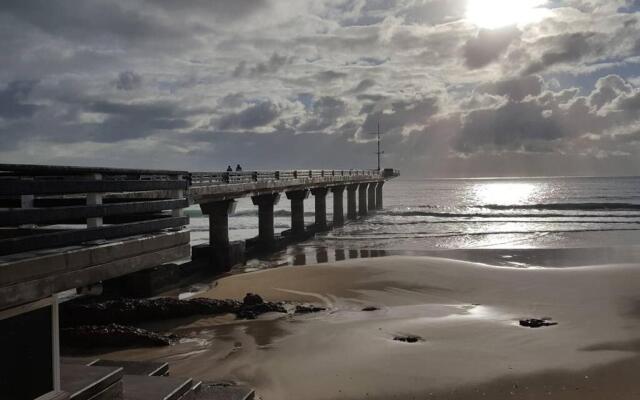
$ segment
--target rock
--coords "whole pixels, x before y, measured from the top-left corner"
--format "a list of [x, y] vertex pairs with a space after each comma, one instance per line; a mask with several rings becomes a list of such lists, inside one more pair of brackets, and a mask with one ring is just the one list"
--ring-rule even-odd
[[258, 304], [250, 305], [244, 305], [243, 303], [235, 313], [237, 318], [242, 319], [256, 319], [259, 315], [264, 314], [270, 312], [285, 313], [286, 315], [287, 310], [282, 303], [263, 302]]
[[547, 319], [526, 319], [524, 320], [520, 320], [519, 322], [520, 326], [534, 328], [544, 327], [557, 325], [559, 323], [555, 322], [552, 322]]
[[172, 298], [138, 299], [124, 299], [115, 300], [82, 302], [65, 302], [61, 307], [61, 326], [90, 325], [103, 325], [112, 323], [125, 324], [137, 323], [142, 321], [159, 320], [186, 317], [196, 315], [216, 315], [234, 313], [241, 307], [241, 303], [234, 300], [222, 300], [199, 298], [180, 300]]
[[409, 343], [416, 343], [424, 340], [422, 337], [414, 335], [398, 335], [393, 338], [393, 340]]
[[362, 311], [367, 312], [375, 311], [379, 310], [379, 308], [374, 306], [367, 306], [369, 307], [364, 307], [362, 310]]
[[64, 328], [60, 330], [62, 346], [81, 347], [127, 347], [132, 346], [141, 347], [146, 347], [165, 346], [170, 345], [178, 339], [176, 335], [163, 335], [143, 329], [115, 324], [110, 324], [106, 325], [86, 325]]
[[244, 298], [243, 301], [243, 305], [246, 306], [251, 306], [261, 304], [265, 303], [261, 296], [251, 293], [247, 293]]
[[319, 307], [311, 305], [308, 305], [304, 304], [306, 305], [297, 305], [295, 309], [295, 314], [303, 314], [314, 313], [324, 311], [327, 309], [323, 307]]

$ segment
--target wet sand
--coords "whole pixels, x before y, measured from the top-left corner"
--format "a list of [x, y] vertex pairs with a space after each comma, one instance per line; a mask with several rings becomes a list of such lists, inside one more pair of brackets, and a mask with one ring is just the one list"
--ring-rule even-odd
[[[172, 374], [206, 380], [235, 380], [253, 385], [262, 399], [507, 399], [633, 399], [640, 398], [640, 381], [636, 380], [640, 364], [640, 264], [577, 266], [558, 268], [511, 268], [449, 259], [421, 257], [386, 257], [301, 267], [288, 267], [231, 276], [218, 281], [204, 296], [215, 298], [242, 298], [247, 291], [261, 294], [266, 300], [289, 300], [311, 302], [329, 307], [327, 312], [293, 317], [267, 316], [257, 321], [235, 321], [230, 317], [165, 321], [148, 327], [173, 331], [186, 338], [180, 344], [168, 348], [129, 350], [100, 355], [105, 358], [170, 361]], [[559, 325], [533, 329], [519, 326], [520, 318], [550, 318]], [[425, 340], [415, 343], [393, 341], [394, 335], [418, 335]], [[378, 311], [360, 311], [367, 306], [380, 307]]]

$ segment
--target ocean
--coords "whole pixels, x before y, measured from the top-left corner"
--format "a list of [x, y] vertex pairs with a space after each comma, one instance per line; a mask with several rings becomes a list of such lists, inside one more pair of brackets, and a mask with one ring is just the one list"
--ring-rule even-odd
[[[419, 180], [399, 179], [388, 182], [384, 188], [384, 210], [294, 246], [261, 260], [253, 260], [248, 263], [249, 269], [289, 264], [300, 265], [337, 261], [350, 258], [373, 257], [394, 254], [418, 255], [424, 252], [451, 249], [505, 249], [613, 247], [635, 245], [640, 239], [640, 177], [564, 177], [560, 178], [515, 178]], [[257, 207], [253, 206], [250, 199], [240, 199], [234, 216], [230, 218], [230, 240], [242, 240], [257, 236], [258, 228]], [[208, 219], [193, 207], [187, 211], [191, 218], [192, 244], [206, 243], [208, 239]], [[289, 201], [283, 196], [276, 208], [276, 233], [290, 228], [290, 214]], [[305, 202], [305, 218], [308, 224], [313, 223], [313, 196]], [[328, 219], [332, 218], [332, 198], [328, 195]]]

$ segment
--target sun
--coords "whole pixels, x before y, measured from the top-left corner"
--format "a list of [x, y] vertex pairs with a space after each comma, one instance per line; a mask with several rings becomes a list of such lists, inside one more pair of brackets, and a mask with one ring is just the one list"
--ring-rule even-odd
[[479, 27], [489, 29], [495, 29], [507, 26], [514, 25], [520, 26], [540, 21], [550, 11], [543, 7], [547, 2], [547, 0], [468, 0], [466, 14], [466, 19], [470, 22]]

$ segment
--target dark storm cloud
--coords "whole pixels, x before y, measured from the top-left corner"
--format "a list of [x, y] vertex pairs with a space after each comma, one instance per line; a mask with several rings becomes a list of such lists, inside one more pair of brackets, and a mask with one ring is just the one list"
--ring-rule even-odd
[[478, 32], [477, 36], [470, 39], [466, 42], [463, 48], [465, 63], [468, 68], [474, 69], [483, 67], [497, 60], [498, 57], [504, 53], [511, 44], [521, 36], [521, 32], [515, 27], [507, 27], [502, 29], [490, 30], [482, 29]]
[[87, 124], [81, 130], [87, 133], [93, 141], [110, 143], [137, 138], [147, 137], [159, 131], [167, 131], [184, 129], [190, 126], [188, 118], [193, 112], [181, 109], [177, 104], [170, 102], [132, 103], [121, 103], [105, 101], [97, 101], [87, 105], [84, 111], [104, 115], [104, 120], [97, 124]]
[[542, 55], [539, 60], [533, 62], [525, 68], [524, 74], [532, 74], [541, 72], [554, 65], [558, 64], [578, 61], [587, 55], [600, 53], [603, 49], [602, 44], [597, 41], [595, 33], [586, 32], [567, 34], [544, 40], [552, 42], [553, 49], [545, 51]]
[[0, 14], [8, 15], [45, 33], [77, 43], [100, 42], [106, 44], [114, 41], [121, 45], [129, 47], [133, 45], [150, 44], [166, 46], [170, 44], [184, 44], [191, 39], [187, 26], [178, 24], [174, 25], [147, 9], [131, 7], [139, 2], [124, 3], [89, 0], [71, 0], [60, 2], [41, 0], [3, 0], [0, 4]]
[[335, 124], [337, 119], [345, 115], [347, 110], [345, 101], [328, 96], [324, 96], [314, 102], [311, 112], [313, 117], [298, 127], [299, 130], [305, 132], [321, 131]]
[[371, 88], [376, 85], [375, 81], [371, 79], [364, 79], [358, 83], [355, 87], [350, 90], [350, 93], [360, 93], [365, 91]]
[[530, 75], [532, 76], [519, 77], [483, 84], [477, 87], [477, 92], [492, 94], [502, 96], [506, 96], [511, 100], [516, 101], [520, 101], [529, 96], [537, 96], [542, 92], [543, 84], [543, 80], [540, 76]]
[[517, 150], [521, 149], [526, 145], [530, 146], [537, 142], [554, 140], [562, 137], [563, 133], [560, 127], [554, 119], [544, 117], [542, 108], [534, 102], [515, 103], [511, 102], [497, 109], [475, 110], [466, 116], [462, 130], [455, 140], [454, 145], [457, 150], [464, 153], [473, 153], [483, 149]]
[[396, 131], [406, 126], [417, 125], [424, 125], [431, 116], [435, 115], [438, 111], [438, 98], [427, 98], [425, 99], [401, 100], [392, 102], [389, 106], [375, 106], [368, 110], [364, 109], [360, 110], [368, 113], [362, 127], [363, 133], [376, 132], [379, 121], [383, 125], [385, 131]]
[[233, 77], [247, 77], [252, 78], [267, 74], [274, 74], [288, 64], [292, 63], [293, 59], [289, 57], [280, 55], [274, 52], [268, 60], [264, 62], [260, 62], [252, 66], [251, 66], [245, 61], [240, 62], [235, 68], [232, 73]]
[[347, 73], [334, 71], [335, 70], [326, 70], [328, 71], [323, 71], [317, 74], [316, 73], [316, 77], [319, 81], [324, 82], [330, 82], [338, 79], [342, 79], [347, 77], [348, 75]]
[[268, 6], [268, 0], [217, 0], [213, 1], [209, 0], [183, 0], [179, 1], [167, 0], [152, 0], [145, 2], [151, 6], [159, 6], [172, 12], [194, 12], [210, 14], [220, 20], [235, 20], [259, 12]]
[[117, 79], [115, 83], [117, 89], [122, 90], [128, 91], [137, 89], [142, 86], [142, 76], [132, 71], [124, 71], [119, 74]]
[[228, 114], [222, 117], [217, 121], [216, 126], [221, 130], [243, 130], [256, 128], [265, 126], [271, 123], [279, 116], [281, 111], [277, 105], [269, 101], [264, 101], [255, 104], [239, 112]]
[[39, 107], [37, 105], [28, 103], [28, 98], [37, 82], [35, 81], [12, 81], [4, 89], [0, 89], [0, 117], [7, 119], [18, 119], [32, 117]]

